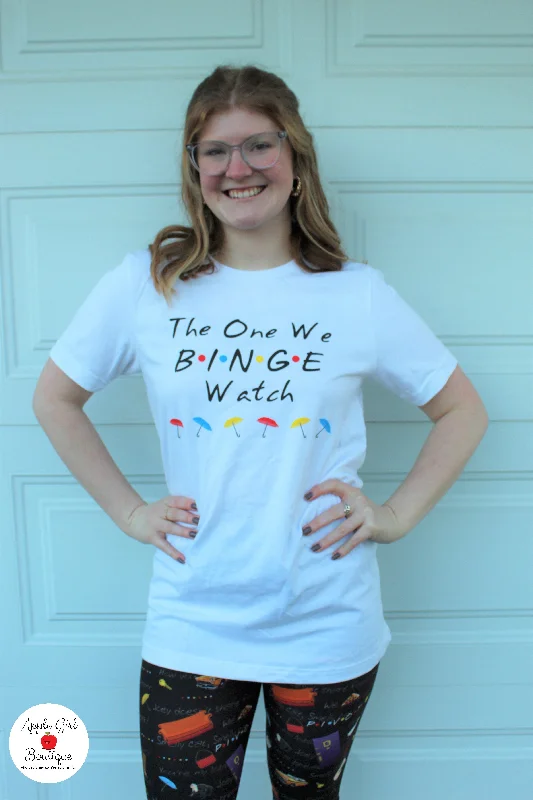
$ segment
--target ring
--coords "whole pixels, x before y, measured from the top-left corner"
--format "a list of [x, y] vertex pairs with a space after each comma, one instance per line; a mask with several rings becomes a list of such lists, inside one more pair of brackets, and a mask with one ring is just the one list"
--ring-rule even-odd
[[344, 505], [344, 515], [346, 518], [350, 515], [351, 511], [352, 510], [350, 505], [346, 503]]

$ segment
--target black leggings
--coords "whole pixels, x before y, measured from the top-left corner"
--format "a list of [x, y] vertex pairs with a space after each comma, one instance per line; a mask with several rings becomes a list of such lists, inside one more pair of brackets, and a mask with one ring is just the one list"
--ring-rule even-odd
[[293, 684], [263, 683], [192, 674], [156, 666], [142, 659], [140, 679], [140, 731], [143, 769], [148, 800], [173, 797], [203, 800], [236, 800], [249, 735], [262, 686], [265, 700], [267, 761], [274, 799], [338, 800], [341, 780], [351, 746], [376, 678], [379, 663], [369, 672], [353, 679], [331, 684]]

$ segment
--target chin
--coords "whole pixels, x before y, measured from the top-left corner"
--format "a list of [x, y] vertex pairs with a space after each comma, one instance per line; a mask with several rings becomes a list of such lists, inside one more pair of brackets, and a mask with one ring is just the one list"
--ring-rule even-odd
[[275, 218], [280, 212], [272, 213], [271, 208], [267, 212], [263, 211], [258, 211], [248, 210], [245, 214], [242, 210], [238, 213], [234, 215], [219, 214], [214, 212], [221, 223], [240, 229], [244, 229], [250, 227], [256, 227], [269, 222]]

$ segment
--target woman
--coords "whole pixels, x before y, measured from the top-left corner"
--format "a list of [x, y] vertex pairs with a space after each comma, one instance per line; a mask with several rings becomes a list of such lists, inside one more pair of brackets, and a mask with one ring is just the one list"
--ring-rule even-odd
[[[72, 472], [126, 534], [155, 548], [140, 671], [140, 733], [147, 798], [167, 796], [169, 787], [198, 798], [236, 798], [255, 708], [263, 685], [266, 710], [268, 765], [274, 798], [337, 798], [350, 748], [392, 635], [383, 617], [376, 549], [405, 535], [453, 481], [482, 436], [485, 421], [480, 400], [452, 354], [375, 268], [350, 259], [342, 250], [320, 182], [313, 140], [299, 114], [297, 98], [279, 76], [252, 67], [219, 67], [197, 87], [187, 108], [182, 155], [182, 197], [193, 227], [173, 226], [161, 230], [148, 250], [133, 251], [99, 281], [53, 349], [33, 405], [41, 423]], [[454, 459], [408, 517], [399, 491], [381, 506], [364, 496], [359, 472], [367, 449], [360, 385], [370, 375], [397, 395], [439, 418], [447, 404], [470, 391], [470, 432], [454, 427], [457, 444]], [[169, 495], [150, 503], [137, 494], [117, 469], [86, 416], [79, 413], [82, 403], [120, 374], [142, 373], [160, 441]], [[50, 398], [65, 397], [68, 387], [71, 416], [60, 415]]]

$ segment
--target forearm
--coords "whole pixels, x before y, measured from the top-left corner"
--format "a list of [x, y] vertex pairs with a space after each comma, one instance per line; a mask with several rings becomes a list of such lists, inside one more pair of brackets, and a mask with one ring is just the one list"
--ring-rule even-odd
[[123, 532], [130, 512], [144, 501], [128, 482], [115, 463], [91, 421], [81, 407], [69, 402], [57, 402], [52, 405], [33, 409], [37, 419], [60, 457], [77, 480]]
[[398, 521], [403, 537], [421, 521], [451, 487], [460, 475], [485, 433], [488, 425], [487, 417], [482, 410], [461, 408], [453, 410], [442, 417], [434, 424], [412, 469], [402, 483], [385, 503], [392, 509]]

